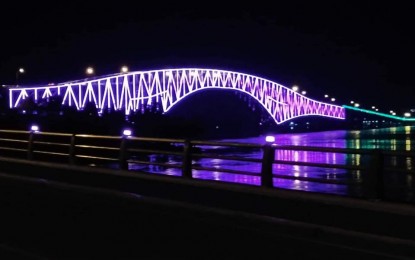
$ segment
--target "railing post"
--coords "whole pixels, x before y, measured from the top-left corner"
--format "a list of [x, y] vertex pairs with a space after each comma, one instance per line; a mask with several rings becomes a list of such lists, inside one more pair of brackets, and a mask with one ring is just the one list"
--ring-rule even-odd
[[370, 199], [384, 199], [384, 170], [383, 172], [384, 164], [384, 155], [380, 149], [376, 149], [372, 155], [371, 163], [369, 167], [369, 171], [366, 176], [366, 182], [365, 189], [366, 197]]
[[119, 169], [126, 170], [128, 170], [127, 153], [127, 136], [122, 136], [121, 142], [120, 145], [119, 163]]
[[273, 171], [272, 173], [273, 164], [275, 157], [275, 150], [270, 143], [268, 143], [263, 146], [263, 154], [261, 170], [261, 186], [266, 187], [273, 187]]
[[75, 165], [75, 134], [72, 134], [70, 142], [69, 153], [69, 163], [73, 165], [74, 163]]
[[34, 133], [32, 130], [29, 134], [28, 144], [27, 153], [27, 159], [29, 160], [33, 160], [33, 145], [34, 137]]
[[182, 170], [182, 177], [191, 179], [192, 177], [192, 164], [191, 147], [191, 143], [189, 140], [185, 140], [184, 145], [183, 155]]

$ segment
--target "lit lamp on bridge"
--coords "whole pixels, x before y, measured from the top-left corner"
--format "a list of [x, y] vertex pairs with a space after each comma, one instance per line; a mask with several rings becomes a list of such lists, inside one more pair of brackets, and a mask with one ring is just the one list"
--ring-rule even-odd
[[19, 68], [16, 73], [16, 88], [18, 85], [18, 81], [19, 75], [24, 73], [25, 72], [24, 68]]
[[407, 112], [405, 112], [404, 115], [404, 117], [411, 117], [411, 113]]
[[121, 73], [127, 73], [129, 70], [127, 66], [122, 66], [121, 69]]
[[296, 92], [299, 90], [299, 87], [295, 85], [292, 87], [292, 89], [295, 93]]
[[87, 67], [86, 72], [87, 75], [93, 75], [94, 73], [94, 69], [91, 67]]

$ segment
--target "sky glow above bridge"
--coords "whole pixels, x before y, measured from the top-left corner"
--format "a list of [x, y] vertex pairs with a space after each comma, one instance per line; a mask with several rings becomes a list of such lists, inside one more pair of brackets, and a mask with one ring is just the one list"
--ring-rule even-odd
[[271, 116], [277, 124], [302, 116], [321, 116], [339, 119], [345, 119], [345, 107], [317, 101], [304, 96], [280, 84], [260, 77], [238, 72], [212, 69], [189, 68], [172, 69], [145, 71], [139, 71], [105, 76], [89, 80], [66, 82], [51, 86], [9, 88], [9, 108], [19, 108], [27, 99], [32, 97], [35, 102], [47, 102], [54, 97], [62, 97], [62, 106], [73, 106], [80, 111], [89, 103], [93, 103], [101, 114], [105, 109], [112, 110], [124, 110], [126, 115], [136, 111], [143, 110], [152, 105], [156, 104], [160, 106], [163, 112], [167, 112], [176, 104], [191, 94], [203, 89], [219, 89], [240, 91], [254, 98]]

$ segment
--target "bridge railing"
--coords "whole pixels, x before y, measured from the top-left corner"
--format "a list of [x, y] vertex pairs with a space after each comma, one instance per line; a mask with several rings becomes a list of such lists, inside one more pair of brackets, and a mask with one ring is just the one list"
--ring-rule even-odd
[[[413, 164], [415, 156], [413, 152], [319, 147], [223, 142], [204, 141], [177, 139], [93, 135], [12, 130], [0, 130], [0, 155], [2, 156], [71, 164], [116, 168], [122, 170], [150, 172], [148, 168], [176, 169], [175, 175], [190, 179], [199, 179], [198, 171], [226, 173], [241, 176], [251, 176], [260, 180], [258, 185], [267, 188], [276, 188], [275, 181], [279, 179], [352, 186], [362, 190], [362, 197], [376, 199], [385, 199], [385, 174], [404, 174], [411, 177], [415, 172]], [[308, 161], [284, 160], [275, 152], [282, 151], [304, 151], [322, 153], [337, 153], [367, 156], [367, 163], [358, 164], [320, 163]], [[277, 173], [274, 167], [282, 165], [303, 166], [363, 172], [362, 178], [340, 179], [329, 179]], [[201, 159], [213, 159], [254, 164], [253, 170], [225, 168], [221, 165], [207, 166], [197, 163]], [[245, 154], [227, 155], [220, 152], [211, 152], [219, 149], [206, 149], [206, 147], [212, 148], [219, 147], [227, 149], [256, 151], [261, 156], [253, 157]], [[411, 164], [405, 168], [392, 167], [385, 164], [385, 157], [401, 158], [405, 160], [410, 160]], [[403, 185], [405, 189], [415, 190], [411, 185]]]

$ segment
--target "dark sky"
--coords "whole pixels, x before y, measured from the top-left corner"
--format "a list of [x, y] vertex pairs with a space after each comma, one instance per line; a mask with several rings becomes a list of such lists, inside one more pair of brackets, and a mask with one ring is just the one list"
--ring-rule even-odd
[[0, 84], [14, 84], [17, 68], [22, 65], [28, 72], [19, 78], [24, 84], [57, 82], [85, 78], [85, 68], [89, 65], [94, 67], [97, 75], [116, 73], [124, 63], [132, 70], [156, 69], [180, 66], [185, 67], [194, 66], [235, 70], [261, 76], [290, 87], [295, 84], [306, 90], [310, 97], [322, 100], [325, 93], [335, 96], [340, 104], [345, 104], [352, 100], [358, 101], [365, 107], [377, 106], [383, 111], [403, 111], [415, 107], [415, 93], [413, 82], [415, 54], [414, 47], [414, 9], [408, 5], [387, 1], [383, 4], [378, 1], [341, 2], [335, 1], [319, 3], [315, 1], [296, 2], [290, 1], [270, 1], [266, 2], [248, 1], [249, 5], [202, 1], [183, 3], [175, 1], [165, 3], [156, 1], [114, 2], [110, 4], [72, 1], [43, 4], [39, 2], [29, 4], [16, 2], [8, 8], [2, 8], [0, 23], [2, 34], [0, 56]]

